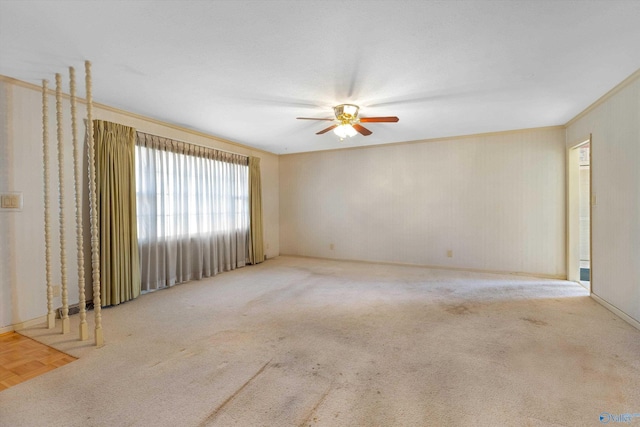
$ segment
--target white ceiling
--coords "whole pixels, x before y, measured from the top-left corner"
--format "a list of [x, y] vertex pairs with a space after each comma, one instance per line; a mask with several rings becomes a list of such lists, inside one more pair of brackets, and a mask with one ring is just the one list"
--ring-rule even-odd
[[[93, 61], [94, 101], [276, 153], [289, 153], [564, 124], [640, 67], [640, 1], [426, 1], [411, 0], [371, 1], [29, 1], [0, 0], [0, 74], [37, 84], [72, 65], [82, 74], [84, 59]], [[295, 117], [332, 117], [332, 106], [347, 102], [361, 105], [361, 117], [398, 115], [400, 122], [367, 124], [373, 135], [365, 137], [359, 135], [341, 143], [333, 133], [314, 135], [329, 122], [301, 121]]]

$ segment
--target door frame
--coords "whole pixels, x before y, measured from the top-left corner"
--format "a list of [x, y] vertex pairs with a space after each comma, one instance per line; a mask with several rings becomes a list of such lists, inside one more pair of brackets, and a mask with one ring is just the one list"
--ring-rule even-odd
[[566, 258], [567, 280], [573, 281], [579, 283], [584, 286], [580, 279], [580, 230], [579, 207], [580, 198], [579, 189], [579, 148], [584, 145], [589, 144], [589, 173], [589, 243], [590, 265], [590, 280], [588, 288], [589, 293], [592, 294], [593, 274], [592, 240], [593, 232], [593, 206], [595, 201], [592, 184], [593, 182], [593, 144], [591, 133], [588, 138], [584, 139], [567, 147], [567, 211], [566, 215], [567, 237]]

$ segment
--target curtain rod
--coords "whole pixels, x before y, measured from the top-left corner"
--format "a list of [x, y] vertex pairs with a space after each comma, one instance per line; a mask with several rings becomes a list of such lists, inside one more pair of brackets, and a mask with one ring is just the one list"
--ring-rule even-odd
[[136, 129], [136, 132], [141, 134], [163, 138], [170, 140], [199, 147], [207, 149], [215, 150], [234, 155], [245, 157], [249, 159], [251, 156], [238, 153], [230, 151], [204, 145], [186, 141], [174, 138], [172, 138], [141, 131]]

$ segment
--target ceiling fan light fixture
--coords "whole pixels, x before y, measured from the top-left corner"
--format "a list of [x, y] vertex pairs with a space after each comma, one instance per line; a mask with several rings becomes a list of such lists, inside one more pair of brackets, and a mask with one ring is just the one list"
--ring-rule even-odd
[[351, 125], [347, 124], [337, 126], [334, 130], [334, 132], [341, 140], [350, 137], [357, 135], [357, 132]]
[[341, 104], [334, 107], [334, 111], [336, 119], [343, 125], [347, 124], [351, 125], [357, 122], [357, 120], [359, 109], [358, 105], [348, 104]]

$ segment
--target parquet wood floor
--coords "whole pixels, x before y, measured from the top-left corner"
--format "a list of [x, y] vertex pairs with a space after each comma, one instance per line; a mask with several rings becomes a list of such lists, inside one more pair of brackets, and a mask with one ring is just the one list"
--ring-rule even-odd
[[0, 391], [27, 380], [43, 374], [73, 361], [77, 359], [76, 358], [14, 332], [0, 334]]

